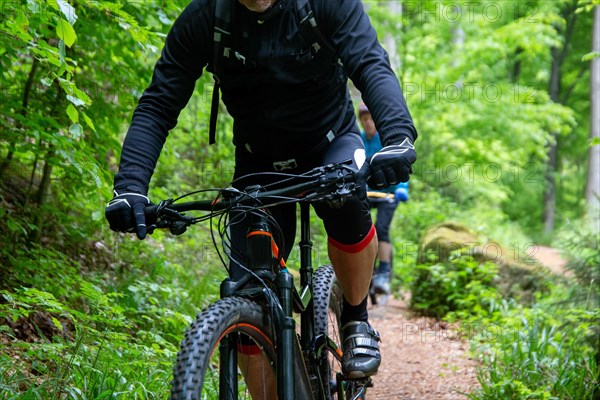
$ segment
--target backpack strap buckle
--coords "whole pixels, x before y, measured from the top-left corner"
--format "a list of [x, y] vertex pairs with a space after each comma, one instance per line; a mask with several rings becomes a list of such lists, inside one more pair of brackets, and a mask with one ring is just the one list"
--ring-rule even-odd
[[287, 159], [289, 160], [281, 161], [277, 161], [273, 162], [273, 166], [275, 170], [279, 172], [280, 171], [297, 168], [298, 165], [295, 159]]

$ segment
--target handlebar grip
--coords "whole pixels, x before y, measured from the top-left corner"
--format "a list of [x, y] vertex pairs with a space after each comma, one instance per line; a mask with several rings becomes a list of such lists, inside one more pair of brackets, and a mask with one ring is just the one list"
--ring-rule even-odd
[[371, 168], [370, 170], [370, 165], [368, 161], [365, 161], [361, 168], [359, 170], [356, 174], [355, 183], [357, 187], [359, 187], [366, 186], [367, 181], [370, 176]]
[[371, 170], [370, 169], [370, 163], [366, 160], [355, 176], [355, 184], [356, 192], [359, 198], [363, 200], [367, 200], [367, 180], [369, 179]]
[[144, 210], [144, 213], [147, 218], [151, 218], [156, 217], [158, 210], [158, 205], [154, 204], [153, 204], [146, 206]]

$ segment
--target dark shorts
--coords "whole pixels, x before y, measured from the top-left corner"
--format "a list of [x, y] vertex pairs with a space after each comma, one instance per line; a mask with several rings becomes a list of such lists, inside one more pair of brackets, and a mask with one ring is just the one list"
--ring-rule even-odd
[[377, 209], [377, 213], [375, 227], [379, 241], [390, 242], [390, 226], [396, 209], [399, 203], [394, 199], [377, 199], [369, 202], [370, 208], [374, 208]]
[[[364, 151], [362, 139], [358, 134], [351, 132], [336, 138], [320, 153], [304, 158], [297, 157], [293, 162], [286, 160], [275, 160], [276, 167], [273, 160], [268, 160], [263, 157], [256, 157], [241, 146], [236, 147], [236, 164], [234, 176], [234, 187], [243, 188], [253, 184], [264, 185], [282, 179], [268, 174], [239, 180], [239, 178], [251, 173], [264, 172], [274, 172], [284, 164], [294, 168], [278, 171], [283, 173], [298, 174], [319, 166], [334, 162], [353, 160], [352, 168], [358, 169], [354, 153]], [[357, 252], [369, 242], [375, 232], [371, 218], [369, 204], [355, 196], [347, 199], [343, 206], [335, 208], [326, 203], [320, 203], [314, 206], [317, 215], [322, 219], [331, 244], [348, 252]], [[295, 239], [297, 215], [295, 203], [268, 208], [281, 230], [282, 235], [277, 242], [285, 260], [289, 255]], [[245, 262], [245, 238], [248, 226], [248, 218], [241, 219], [237, 218], [239, 222], [230, 227], [232, 256], [241, 262]], [[238, 279], [242, 270], [232, 261], [230, 273], [233, 279]], [[274, 231], [276, 227], [272, 226], [270, 230]]]

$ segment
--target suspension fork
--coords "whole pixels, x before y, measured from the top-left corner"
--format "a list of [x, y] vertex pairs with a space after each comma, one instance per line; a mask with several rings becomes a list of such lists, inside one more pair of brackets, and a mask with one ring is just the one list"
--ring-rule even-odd
[[[309, 205], [301, 203], [301, 235], [300, 248], [301, 254], [300, 283], [303, 290], [301, 301], [305, 308], [301, 315], [301, 342], [298, 343], [293, 315], [294, 294], [298, 295], [293, 283], [293, 277], [286, 270], [280, 271], [276, 278], [276, 285], [280, 303], [282, 307], [284, 320], [280, 322], [278, 331], [282, 333], [278, 337], [278, 356], [280, 361], [278, 371], [278, 397], [283, 400], [294, 399], [302, 400], [313, 398], [312, 385], [308, 373], [302, 351], [310, 349], [314, 338], [314, 312], [312, 300], [312, 273], [311, 254], [312, 244], [310, 240]], [[305, 303], [310, 299], [309, 304]]]
[[[306, 306], [305, 310], [301, 315], [301, 345], [303, 349], [310, 349], [314, 344], [315, 337], [314, 326], [314, 302], [312, 297], [313, 289], [313, 278], [312, 257], [311, 253], [313, 244], [310, 238], [310, 221], [309, 217], [310, 207], [309, 203], [300, 203], [301, 214], [300, 218], [301, 224], [300, 257], [300, 282], [302, 290], [301, 296], [302, 303]], [[308, 298], [305, 296], [311, 296]]]
[[[278, 398], [282, 400], [307, 399], [311, 398], [310, 384], [300, 346], [296, 337], [296, 325], [293, 317], [294, 287], [292, 276], [285, 268], [275, 276], [274, 282], [276, 287], [277, 299], [274, 291], [267, 288], [242, 289], [251, 279], [249, 275], [236, 282], [226, 278], [221, 285], [221, 299], [238, 293], [246, 293], [252, 296], [259, 295], [263, 300], [270, 310], [275, 330], [277, 357], [277, 384]], [[273, 239], [266, 217], [254, 215], [247, 236], [247, 266], [256, 275], [266, 280], [273, 282], [273, 270], [279, 267], [275, 263], [278, 255], [274, 254]], [[230, 400], [230, 393], [237, 393], [236, 380], [228, 378], [237, 374], [237, 352], [235, 338], [228, 338], [224, 343], [221, 350], [221, 397]], [[311, 318], [310, 326], [315, 325]], [[310, 246], [308, 252], [310, 257]]]

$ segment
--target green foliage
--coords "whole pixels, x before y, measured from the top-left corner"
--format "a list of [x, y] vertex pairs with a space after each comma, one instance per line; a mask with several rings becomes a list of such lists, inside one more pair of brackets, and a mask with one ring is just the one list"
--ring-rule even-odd
[[[117, 165], [122, 138], [137, 100], [148, 83], [166, 32], [188, 0], [132, 2], [117, 0], [18, 0], [2, 3], [0, 62], [1, 101], [0, 124], [0, 328], [0, 390], [5, 398], [165, 398], [175, 350], [192, 315], [218, 297], [218, 284], [225, 275], [205, 227], [175, 238], [159, 232], [143, 243], [107, 232], [103, 211]], [[568, 247], [579, 289], [571, 295], [587, 304], [571, 314], [562, 311], [552, 320], [549, 302], [534, 312], [500, 299], [490, 283], [496, 267], [459, 256], [428, 271], [415, 262], [419, 238], [427, 227], [448, 220], [460, 221], [482, 235], [523, 248], [541, 229], [546, 145], [553, 134], [558, 134], [559, 153], [558, 190], [558, 223], [579, 219], [583, 206], [581, 193], [585, 177], [589, 124], [589, 35], [591, 24], [590, 3], [567, 1], [493, 2], [443, 1], [404, 2], [402, 16], [389, 12], [389, 2], [364, 2], [382, 41], [398, 47], [395, 64], [420, 135], [417, 147], [419, 158], [411, 183], [411, 201], [400, 206], [395, 219], [396, 277], [415, 288], [416, 304], [429, 314], [499, 323], [521, 322], [519, 314], [526, 314], [528, 332], [547, 333], [537, 347], [511, 346], [514, 336], [501, 337], [486, 363], [497, 367], [481, 378], [486, 398], [567, 397], [566, 390], [585, 398], [589, 392], [589, 371], [598, 371], [588, 347], [589, 322], [599, 315], [590, 307], [597, 298], [598, 237], [572, 231], [561, 235], [558, 245]], [[151, 186], [151, 198], [161, 199], [190, 191], [227, 185], [233, 173], [231, 137], [232, 123], [224, 111], [219, 114], [219, 145], [206, 147], [211, 78], [207, 73], [197, 83], [196, 91], [165, 146]], [[562, 48], [567, 39], [565, 29], [572, 5], [579, 15], [563, 65], [561, 105], [550, 100], [548, 87], [552, 47]], [[327, 264], [327, 236], [316, 218], [312, 228], [316, 263]], [[499, 19], [485, 14], [482, 6], [500, 7]], [[466, 37], [460, 47], [453, 42], [459, 27]], [[554, 381], [564, 383], [565, 390], [550, 385]], [[457, 5], [464, 13], [453, 19]]]
[[457, 254], [451, 256], [448, 262], [431, 265], [418, 265], [411, 287], [411, 308], [425, 315], [440, 318], [453, 311], [459, 316], [477, 315], [486, 315], [500, 297], [497, 291], [491, 284], [497, 273], [497, 266], [490, 262], [481, 263], [469, 256]]
[[481, 330], [472, 338], [474, 343], [479, 343], [477, 351], [485, 368], [479, 369], [479, 381], [482, 387], [468, 396], [473, 399], [490, 399], [494, 398], [515, 399], [596, 399], [600, 391], [600, 387], [598, 379], [600, 372], [591, 335], [593, 327], [600, 316], [600, 309], [591, 310], [581, 308], [567, 309], [556, 304], [561, 295], [555, 292], [553, 297], [536, 305], [532, 308], [524, 308], [513, 304], [496, 309], [493, 319], [477, 319], [477, 326], [487, 328]]
[[600, 269], [597, 267], [600, 266], [600, 233], [596, 232], [585, 222], [581, 222], [579, 225], [573, 224], [566, 227], [559, 235], [558, 240], [566, 255], [569, 260], [566, 268], [574, 273], [581, 287], [588, 288], [586, 296], [586, 302], [600, 306]]
[[[208, 265], [218, 265], [212, 254], [202, 254], [204, 247], [186, 243], [172, 243], [166, 253], [151, 242], [146, 246], [128, 239], [121, 243], [115, 256], [110, 263], [116, 270], [88, 272], [82, 271], [81, 266], [59, 253], [41, 249], [21, 254], [13, 260], [14, 271], [9, 271], [11, 290], [0, 290], [0, 334], [12, 339], [0, 358], [0, 387], [14, 398], [28, 398], [33, 395], [45, 398], [62, 395], [68, 398], [100, 398], [112, 396], [143, 399], [152, 398], [164, 398], [168, 392], [172, 364], [182, 336], [192, 317], [202, 306], [216, 298], [218, 293], [218, 281], [209, 277], [217, 272]], [[207, 265], [184, 269], [168, 260], [183, 247], [196, 249], [196, 256], [204, 257]], [[134, 262], [140, 263], [133, 271], [127, 267]], [[18, 355], [17, 362], [6, 354]]]

